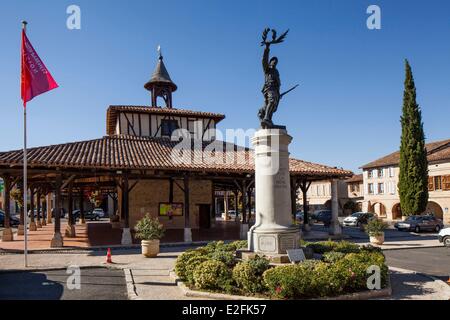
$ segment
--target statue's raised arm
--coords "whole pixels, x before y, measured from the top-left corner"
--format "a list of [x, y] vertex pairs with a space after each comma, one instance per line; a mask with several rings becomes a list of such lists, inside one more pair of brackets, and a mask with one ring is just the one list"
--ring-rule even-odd
[[[263, 32], [261, 45], [265, 47], [262, 62], [265, 78], [264, 86], [262, 91], [264, 95], [265, 105], [259, 110], [259, 116], [262, 128], [274, 128], [274, 125], [272, 121], [272, 116], [277, 110], [281, 97], [280, 91], [281, 83], [278, 70], [277, 71], [278, 58], [274, 57], [270, 58], [270, 46], [273, 44], [278, 44], [284, 41], [289, 31], [289, 29], [279, 37], [277, 39], [277, 30], [266, 28]], [[268, 41], [267, 39], [270, 31], [272, 32], [272, 40]]]

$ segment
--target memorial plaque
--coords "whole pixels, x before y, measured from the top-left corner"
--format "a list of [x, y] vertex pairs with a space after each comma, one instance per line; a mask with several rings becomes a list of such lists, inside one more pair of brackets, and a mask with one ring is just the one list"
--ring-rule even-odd
[[281, 237], [280, 240], [280, 250], [282, 251], [286, 251], [292, 249], [296, 248], [295, 243], [296, 242], [294, 237]]
[[295, 249], [291, 250], [287, 250], [287, 253], [289, 258], [292, 263], [297, 263], [306, 260], [306, 259], [305, 255], [302, 249]]
[[260, 236], [259, 239], [259, 248], [261, 251], [272, 252], [276, 252], [276, 240], [274, 236]]

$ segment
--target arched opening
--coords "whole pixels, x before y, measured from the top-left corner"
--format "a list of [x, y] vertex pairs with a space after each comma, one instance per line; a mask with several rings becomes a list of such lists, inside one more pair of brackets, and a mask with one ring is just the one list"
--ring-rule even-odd
[[433, 214], [436, 218], [441, 219], [443, 219], [443, 210], [440, 205], [435, 202], [431, 201], [429, 201], [425, 212], [427, 214]]
[[371, 205], [368, 211], [375, 214], [379, 217], [386, 217], [386, 207], [382, 204], [383, 203], [377, 202]]
[[392, 209], [392, 217], [394, 220], [398, 220], [402, 219], [402, 214], [401, 207], [400, 203], [398, 203], [394, 205]]

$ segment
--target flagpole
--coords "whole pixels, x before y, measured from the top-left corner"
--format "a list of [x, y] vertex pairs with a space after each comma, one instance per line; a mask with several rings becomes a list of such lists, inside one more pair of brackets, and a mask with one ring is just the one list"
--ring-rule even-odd
[[[28, 196], [27, 177], [27, 168], [28, 164], [27, 157], [27, 116], [26, 105], [24, 105], [24, 152], [23, 165], [24, 163], [23, 170], [23, 195], [24, 205], [23, 203], [24, 209], [24, 258], [25, 268], [29, 267], [28, 266], [28, 214], [27, 201]], [[23, 30], [26, 32], [28, 22], [24, 21], [22, 23]], [[35, 213], [30, 213], [33, 214]]]

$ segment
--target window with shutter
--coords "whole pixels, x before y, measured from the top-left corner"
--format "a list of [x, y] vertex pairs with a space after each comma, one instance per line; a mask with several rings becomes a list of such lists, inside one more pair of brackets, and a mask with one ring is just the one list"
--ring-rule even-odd
[[443, 176], [442, 179], [442, 186], [443, 190], [448, 191], [450, 191], [450, 175], [446, 175], [448, 176]]
[[434, 191], [434, 179], [433, 177], [429, 177], [428, 180], [428, 187], [429, 191]]

